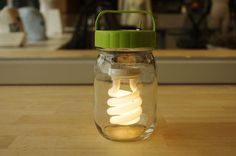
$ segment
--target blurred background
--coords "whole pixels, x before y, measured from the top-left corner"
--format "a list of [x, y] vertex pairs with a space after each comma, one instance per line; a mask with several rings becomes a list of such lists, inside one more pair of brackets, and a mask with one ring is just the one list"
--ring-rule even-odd
[[[60, 46], [61, 49], [94, 49], [93, 44], [94, 20], [99, 11], [106, 9], [144, 10], [153, 12], [156, 18], [157, 34], [158, 38], [157, 45], [157, 49], [206, 49], [219, 48], [236, 49], [236, 37], [235, 33], [236, 29], [236, 0], [7, 0], [0, 0], [0, 8], [3, 15], [3, 8], [7, 6], [18, 9], [33, 7], [41, 13], [44, 17], [45, 27], [45, 31], [55, 30], [57, 34], [71, 34], [63, 45]], [[100, 22], [103, 28], [112, 29], [128, 28], [130, 29], [139, 27], [141, 17], [130, 17], [127, 15], [115, 16], [117, 15], [108, 15]], [[151, 24], [149, 19], [142, 19], [142, 29], [150, 29]], [[50, 17], [56, 20], [55, 16], [60, 18], [53, 22], [49, 18], [48, 14], [45, 13], [47, 9], [56, 9], [60, 12], [51, 12]], [[32, 25], [32, 21], [27, 23], [27, 20], [23, 20], [28, 16], [20, 15], [22, 19], [25, 29], [27, 25]], [[48, 35], [48, 31], [47, 33], [47, 37], [42, 37], [35, 41], [49, 39], [55, 37], [55, 35]], [[35, 27], [35, 31], [42, 30], [41, 37], [44, 29]], [[30, 33], [31, 30], [24, 29], [26, 32]], [[0, 20], [0, 30], [2, 29]], [[28, 38], [30, 38], [28, 33]]]

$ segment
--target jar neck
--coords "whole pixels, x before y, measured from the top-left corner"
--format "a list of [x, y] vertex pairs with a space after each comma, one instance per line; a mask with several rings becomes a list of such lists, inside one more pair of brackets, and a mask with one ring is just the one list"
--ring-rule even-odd
[[140, 48], [138, 49], [99, 49], [99, 57], [104, 59], [113, 64], [114, 63], [128, 64], [139, 63], [149, 63], [147, 64], [154, 62], [154, 58], [152, 53], [152, 49], [150, 48]]

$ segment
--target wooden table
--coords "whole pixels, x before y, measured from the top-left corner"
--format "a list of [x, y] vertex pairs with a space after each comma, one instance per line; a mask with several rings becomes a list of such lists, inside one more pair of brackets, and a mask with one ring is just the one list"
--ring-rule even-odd
[[0, 156], [73, 156], [80, 155], [84, 156], [88, 155], [95, 156], [117, 155], [121, 156], [125, 155], [134, 156], [148, 155], [163, 156], [181, 156], [185, 155], [192, 156], [197, 156], [201, 155], [208, 156], [218, 156], [216, 155], [232, 156], [236, 156], [236, 86], [217, 86], [213, 85], [207, 86], [202, 86], [198, 85], [192, 86], [158, 86], [158, 126], [151, 138], [145, 141], [127, 143], [113, 142], [105, 139], [99, 135], [94, 125], [92, 112], [93, 108], [93, 86], [0, 86]]

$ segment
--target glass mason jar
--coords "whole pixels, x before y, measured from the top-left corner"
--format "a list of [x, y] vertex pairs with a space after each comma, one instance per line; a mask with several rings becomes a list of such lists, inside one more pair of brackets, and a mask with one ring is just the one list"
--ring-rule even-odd
[[[94, 86], [95, 94], [94, 117], [95, 123], [98, 130], [105, 138], [116, 141], [130, 141], [143, 140], [149, 137], [156, 127], [156, 94], [157, 82], [155, 62], [152, 52], [153, 41], [141, 44], [132, 43], [127, 46], [125, 41], [124, 45], [120, 44], [118, 45], [109, 43], [109, 47], [106, 43], [100, 41], [104, 34], [96, 34], [98, 30], [96, 30], [95, 36], [95, 46], [100, 47], [98, 51], [99, 53], [95, 67], [95, 75]], [[100, 14], [109, 13], [116, 13], [121, 11], [104, 11]], [[124, 30], [120, 31], [114, 31], [119, 34], [119, 38], [122, 38], [122, 34]], [[131, 31], [127, 30], [131, 35], [137, 31], [141, 31], [135, 30]], [[130, 38], [123, 37], [123, 39], [130, 43]], [[142, 38], [142, 32], [137, 39]], [[135, 10], [130, 13], [137, 13]], [[106, 37], [108, 32], [104, 32]], [[144, 36], [147, 35], [145, 30]], [[140, 12], [144, 14], [148, 12]], [[127, 12], [131, 11], [124, 11]]]

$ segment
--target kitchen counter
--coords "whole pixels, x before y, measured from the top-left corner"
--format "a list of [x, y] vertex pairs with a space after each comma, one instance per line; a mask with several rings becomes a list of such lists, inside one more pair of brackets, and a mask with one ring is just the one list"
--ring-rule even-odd
[[[47, 50], [45, 51], [41, 49], [36, 49], [26, 50], [18, 48], [18, 52], [11, 49], [4, 49], [0, 48], [0, 60], [6, 60], [33, 59], [94, 59], [98, 56], [98, 51], [93, 49], [85, 50]], [[153, 51], [153, 55], [157, 58], [198, 58], [205, 59], [209, 58], [213, 59], [216, 58], [225, 59], [229, 58], [234, 59], [236, 58], [236, 52], [233, 50], [222, 49], [220, 50], [188, 50], [184, 49], [182, 50], [155, 50]]]
[[[0, 85], [13, 85], [18, 84], [22, 85], [55, 84], [53, 85], [62, 84], [92, 84], [94, 75], [94, 65], [98, 52], [95, 50], [62, 50], [42, 51], [38, 50], [28, 51], [0, 51]], [[232, 50], [220, 49], [222, 50], [154, 50], [153, 53], [156, 59], [159, 83], [166, 84], [229, 84], [236, 83], [236, 52]]]
[[94, 125], [92, 112], [93, 108], [93, 87], [84, 85], [80, 86], [74, 86], [0, 86], [0, 156], [64, 156], [89, 155], [93, 156], [120, 155], [139, 156], [143, 155], [168, 156], [181, 156], [185, 155], [192, 156], [202, 156], [219, 155], [236, 156], [236, 85], [162, 85], [158, 87], [158, 126], [150, 139], [144, 141], [127, 143], [113, 142], [105, 139], [99, 135]]

